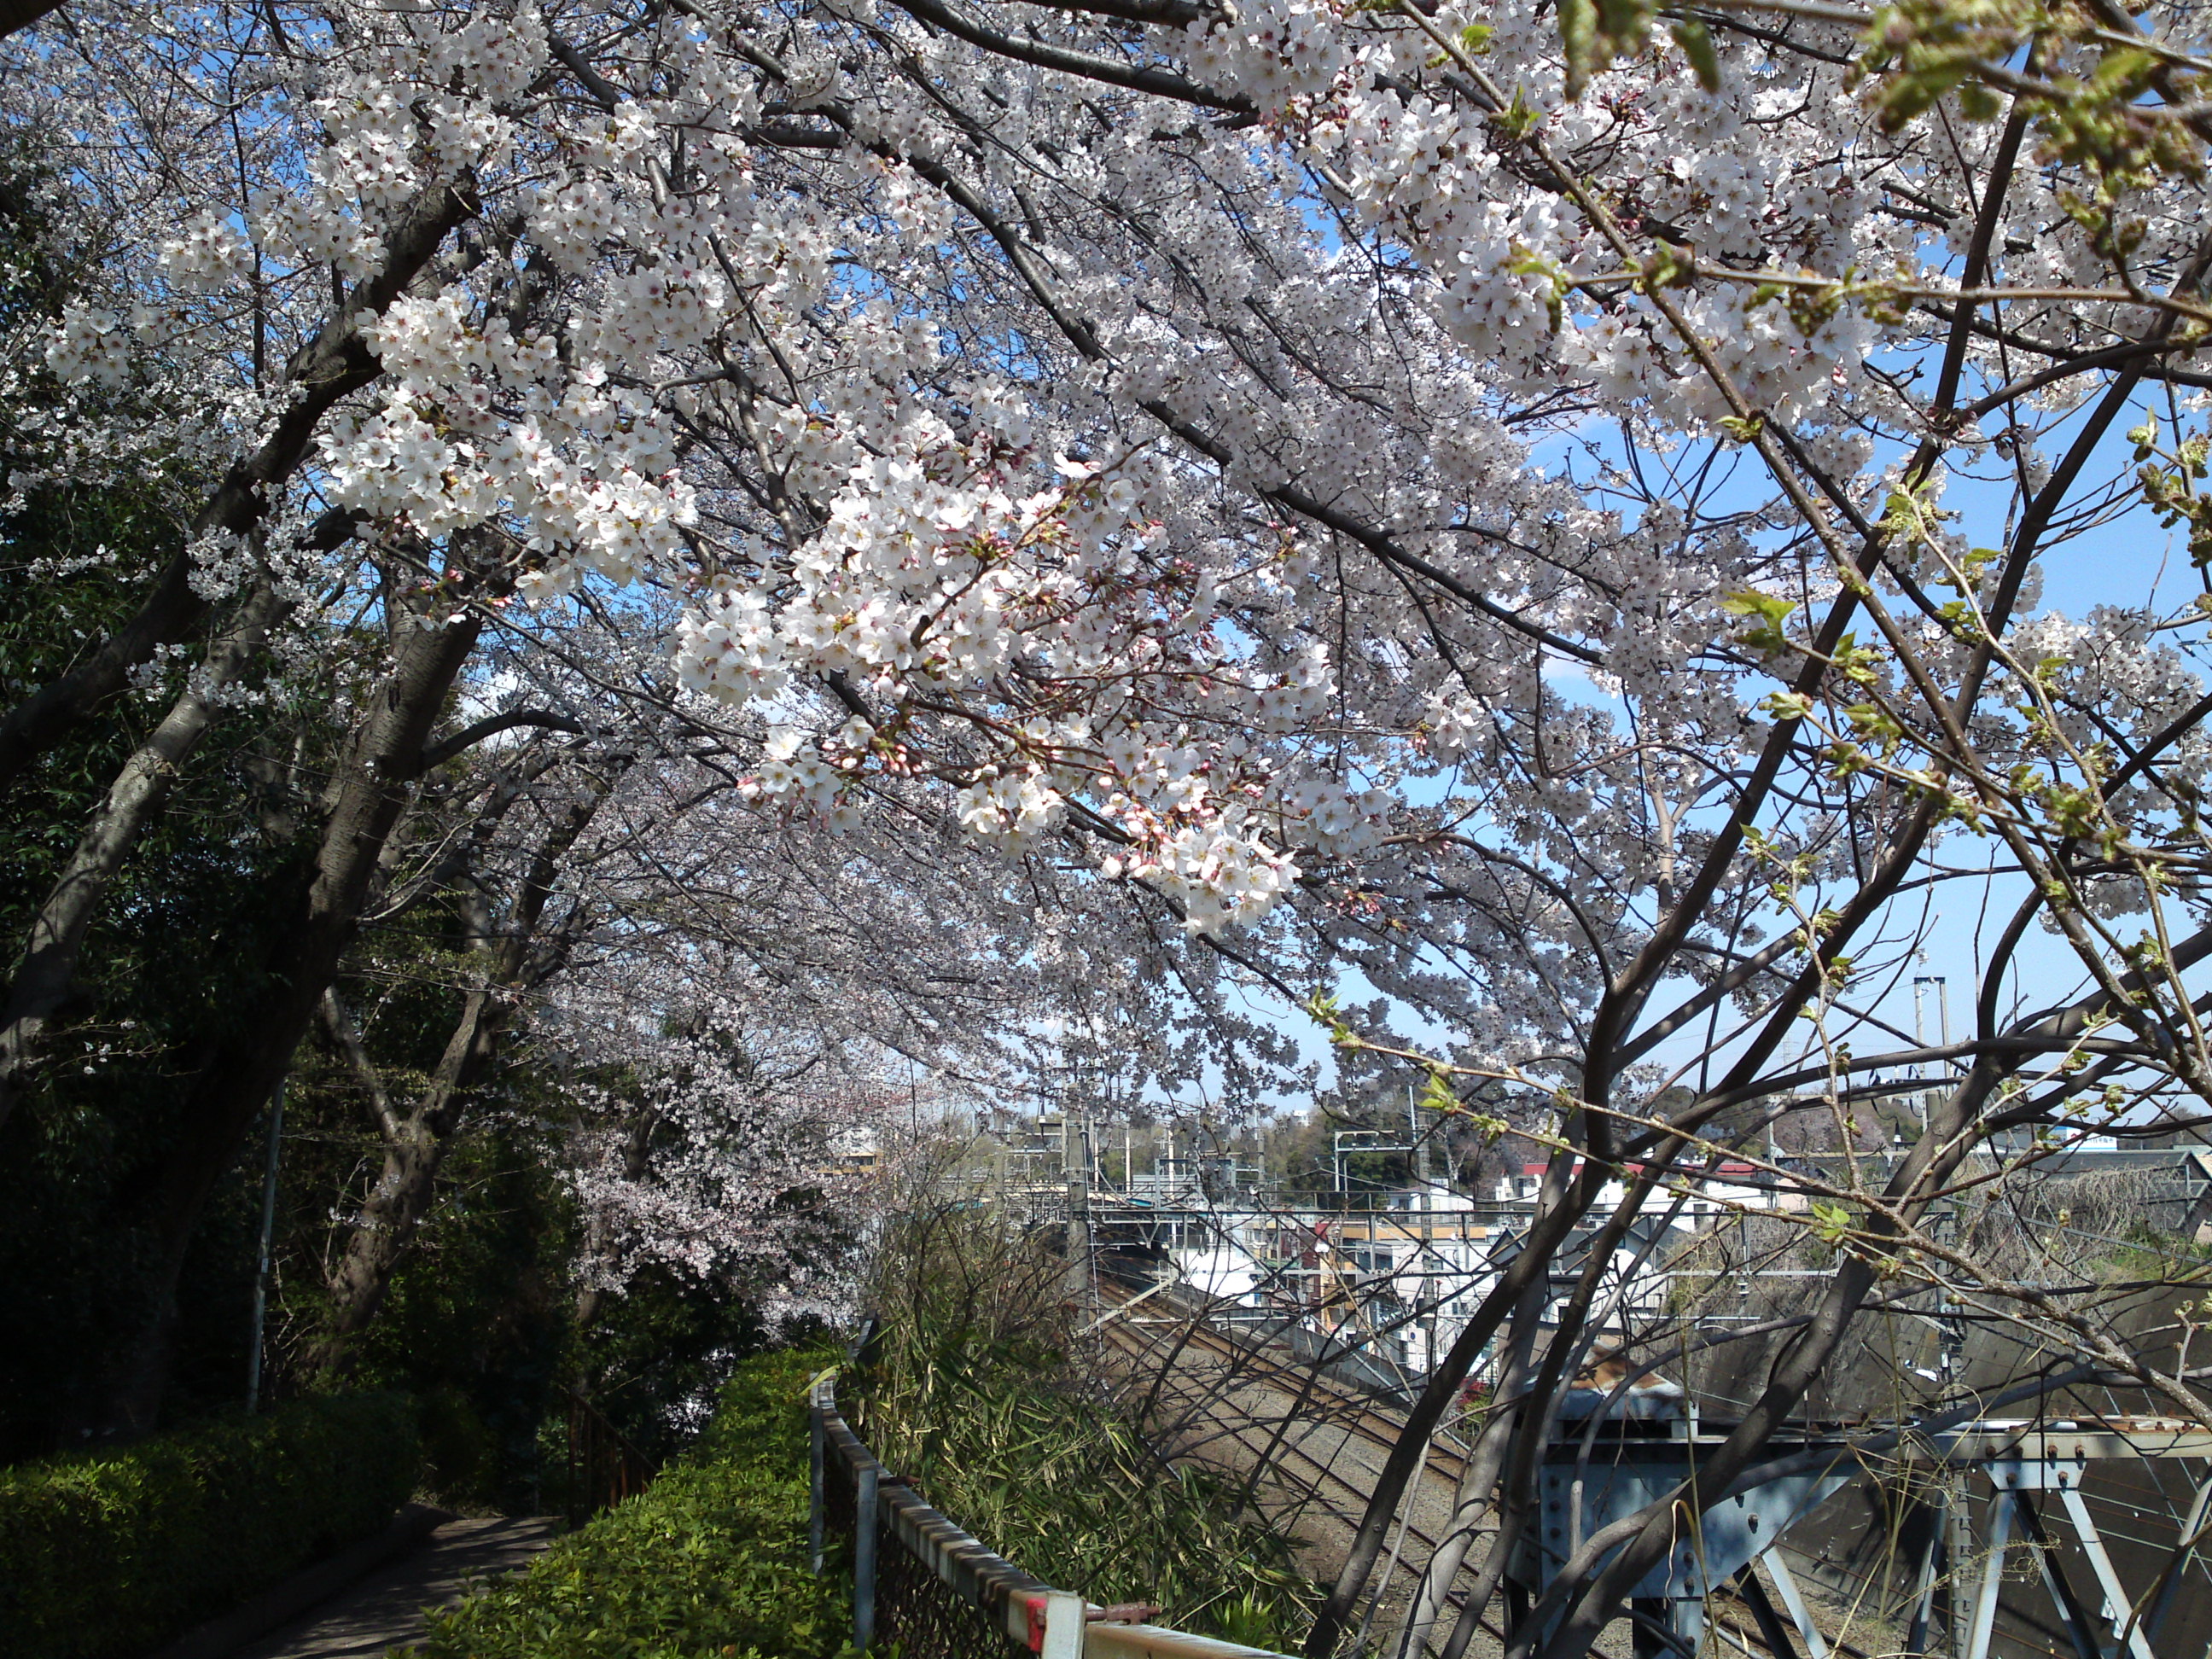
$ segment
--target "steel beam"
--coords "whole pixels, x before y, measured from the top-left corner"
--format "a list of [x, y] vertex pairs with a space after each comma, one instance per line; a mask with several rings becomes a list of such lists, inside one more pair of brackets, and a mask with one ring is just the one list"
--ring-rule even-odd
[[[1926, 1654], [1938, 1578], [1938, 1563], [1942, 1554], [1942, 1545], [1949, 1521], [1948, 1493], [1943, 1502], [1928, 1504], [1929, 1537], [1922, 1552], [1914, 1594], [1914, 1613], [1907, 1631], [1906, 1652], [1915, 1659]], [[1955, 1644], [1954, 1655], [1964, 1644]], [[1954, 1593], [1952, 1598], [1954, 1607], [1958, 1598]]]
[[2122, 1588], [2098, 1529], [2083, 1500], [2077, 1484], [2061, 1485], [2060, 1498], [2104, 1595], [2104, 1617], [2125, 1643], [2132, 1659], [2155, 1659], [2146, 1632], [2132, 1603]]
[[[1988, 1659], [2001, 1586], [2004, 1559], [2016, 1501], [2010, 1490], [1999, 1486], [1992, 1496], [1990, 1512], [1990, 1534], [1981, 1577], [1974, 1600], [1970, 1638], [1964, 1659]], [[1963, 1563], [1954, 1566], [1954, 1571], [1963, 1571]]]
[[1779, 1549], [1770, 1546], [1762, 1558], [1775, 1582], [1776, 1589], [1806, 1645], [1812, 1659], [1827, 1659], [1829, 1649], [1808, 1609]]
[[1790, 1638], [1790, 1630], [1759, 1580], [1756, 1562], [1746, 1565], [1733, 1580], [1735, 1592], [1752, 1611], [1764, 1643], [1776, 1659], [1797, 1659], [1796, 1646]]
[[[2021, 1524], [2034, 1545], [2034, 1556], [2047, 1591], [2065, 1622], [2078, 1659], [2108, 1659], [2086, 1607], [2074, 1591], [2032, 1501], [2022, 1494], [2015, 1499]], [[2045, 1467], [2040, 1472], [2047, 1475], [2053, 1472]]]

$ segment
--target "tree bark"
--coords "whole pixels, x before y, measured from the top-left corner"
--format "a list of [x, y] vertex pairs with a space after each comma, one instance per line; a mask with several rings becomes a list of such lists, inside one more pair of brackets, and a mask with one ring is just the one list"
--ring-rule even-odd
[[[593, 778], [586, 792], [556, 818], [537, 846], [503, 925], [481, 940], [484, 971], [471, 989], [434, 1075], [405, 1121], [380, 1113], [386, 1149], [379, 1180], [365, 1197], [340, 1261], [327, 1282], [332, 1309], [319, 1355], [321, 1368], [342, 1376], [351, 1366], [357, 1336], [372, 1323], [389, 1290], [392, 1278], [434, 1200], [439, 1170], [465, 1114], [475, 1083], [498, 1050], [520, 995], [557, 970], [570, 942], [565, 936], [549, 951], [540, 948], [539, 931], [562, 863], [592, 819], [628, 758], [618, 757], [611, 775]], [[348, 1053], [375, 1102], [381, 1095], [365, 1052], [356, 1041]]]
[[[1842, 1259], [1810, 1316], [1774, 1361], [1760, 1393], [1722, 1443], [1668, 1497], [1589, 1536], [1564, 1566], [1507, 1650], [1506, 1659], [1573, 1659], [1587, 1652], [1644, 1573], [1671, 1547], [1680, 1527], [1733, 1495], [1733, 1486], [1796, 1410], [1815, 1378], [1826, 1368], [1878, 1277], [1880, 1259], [1888, 1254], [1904, 1228], [1917, 1226], [1978, 1143], [1973, 1133], [2013, 1066], [2008, 1059], [1983, 1055], [1932, 1110], [1927, 1130], [1902, 1160], [1880, 1194], [1887, 1212], [1871, 1210], [1862, 1223], [1864, 1240]], [[2060, 1011], [2015, 1026], [2020, 1034], [2067, 1037], [2086, 1030], [2092, 1018], [2111, 1013], [2112, 1001], [2100, 990]], [[2121, 988], [2130, 994], [2147, 982], [2140, 969], [2124, 976]], [[2178, 962], [2196, 960], [2185, 945], [2175, 952]], [[1538, 1636], [1558, 1616], [1548, 1639]]]
[[[136, 613], [85, 659], [0, 716], [0, 791], [7, 788], [53, 743], [123, 689], [132, 669], [149, 659], [156, 647], [179, 641], [205, 617], [210, 605], [191, 586], [193, 542], [213, 531], [245, 533], [258, 525], [269, 511], [269, 492], [291, 475], [304, 457], [325, 415], [339, 400], [375, 380], [383, 370], [360, 332], [362, 318], [381, 313], [424, 270], [447, 234], [478, 210], [473, 191], [449, 182], [422, 191], [399, 216], [387, 235], [385, 264], [355, 290], [337, 315], [285, 364], [283, 378], [296, 395], [258, 448], [235, 463], [193, 519], [185, 543], [167, 561]], [[350, 534], [351, 514], [329, 514], [319, 531], [339, 523]]]
[[154, 1176], [140, 1206], [149, 1235], [147, 1309], [98, 1407], [97, 1427], [109, 1434], [141, 1434], [154, 1426], [165, 1389], [176, 1317], [175, 1294], [188, 1246], [207, 1200], [292, 1060], [350, 944], [388, 838], [409, 797], [428, 732], [482, 629], [473, 611], [447, 625], [404, 617], [392, 668], [356, 727], [326, 793], [327, 814], [315, 861], [294, 900], [270, 961], [272, 991], [258, 1019], [216, 1042], [191, 1079], [182, 1107], [180, 1144]]
[[88, 930], [108, 887], [148, 822], [161, 810], [181, 769], [220, 714], [222, 694], [239, 678], [289, 606], [265, 579], [252, 590], [228, 633], [220, 640], [147, 741], [127, 759], [33, 922], [0, 1021], [0, 1124], [4, 1124], [35, 1063], [39, 1044], [47, 1025], [69, 994]]
[[30, 26], [58, 9], [58, 0], [0, 0], [0, 37], [11, 34]]
[[414, 1110], [387, 1135], [380, 1178], [362, 1201], [343, 1255], [328, 1282], [332, 1310], [321, 1347], [322, 1367], [342, 1376], [350, 1368], [356, 1339], [380, 1310], [395, 1271], [434, 1195], [437, 1175], [461, 1115], [468, 1085], [495, 1050], [505, 1022], [505, 1000], [489, 986], [471, 990], [433, 1078]]
[[1565, 1159], [1553, 1156], [1536, 1211], [1522, 1245], [1477, 1308], [1418, 1396], [1380, 1472], [1352, 1547], [1303, 1650], [1307, 1659], [1331, 1659], [1352, 1609], [1369, 1581], [1386, 1543], [1388, 1528], [1425, 1449], [1484, 1348], [1530, 1288], [1543, 1284], [1553, 1254], [1593, 1205], [1601, 1187], [1602, 1165], [1589, 1158], [1569, 1177]]

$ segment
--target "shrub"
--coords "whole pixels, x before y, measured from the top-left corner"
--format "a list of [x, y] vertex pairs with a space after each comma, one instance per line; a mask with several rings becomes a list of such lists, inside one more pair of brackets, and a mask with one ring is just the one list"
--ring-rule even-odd
[[744, 1363], [723, 1391], [715, 1420], [702, 1439], [645, 1492], [554, 1544], [527, 1572], [435, 1618], [420, 1654], [428, 1659], [832, 1659], [849, 1626], [842, 1587], [834, 1576], [815, 1578], [807, 1563], [808, 1484], [804, 1390], [808, 1376], [835, 1359], [826, 1352], [796, 1351], [762, 1355]]
[[413, 1406], [403, 1395], [362, 1395], [304, 1399], [267, 1413], [155, 1437], [127, 1446], [76, 1453], [0, 1471], [0, 1650], [17, 1659], [129, 1659], [224, 1611], [319, 1557], [384, 1528], [414, 1488], [420, 1462]]

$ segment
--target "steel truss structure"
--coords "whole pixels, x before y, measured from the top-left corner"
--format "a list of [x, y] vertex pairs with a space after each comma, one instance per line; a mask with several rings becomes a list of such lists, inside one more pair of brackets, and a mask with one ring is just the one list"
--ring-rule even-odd
[[[1632, 1605], [1638, 1659], [1698, 1651], [1713, 1591], [1732, 1590], [1754, 1615], [1764, 1644], [1783, 1659], [1831, 1659], [1831, 1650], [1779, 1546], [1828, 1498], [1862, 1474], [1892, 1474], [1910, 1465], [1939, 1510], [1919, 1552], [1907, 1652], [1947, 1651], [1955, 1659], [1989, 1659], [2003, 1584], [2015, 1552], [2028, 1551], [2078, 1659], [2204, 1659], [2161, 1651], [2158, 1644], [2212, 1509], [2212, 1431], [2182, 1420], [2156, 1418], [2081, 1418], [2050, 1422], [1987, 1419], [1926, 1434], [1791, 1438], [1769, 1443], [1761, 1468], [1778, 1472], [1735, 1488], [1703, 1509], [1679, 1496], [1674, 1546], [1634, 1588]], [[1589, 1536], [1676, 1493], [1693, 1492], [1697, 1469], [1726, 1437], [1727, 1425], [1568, 1422], [1548, 1444], [1540, 1477], [1540, 1519], [1517, 1558], [1508, 1589], [1509, 1607], [1524, 1619]], [[2195, 1459], [2204, 1463], [2166, 1569], [2148, 1584], [2125, 1585], [2083, 1489], [2093, 1466], [2106, 1461]], [[2089, 1595], [2070, 1581], [2033, 1494], [2052, 1497], [2095, 1582]], [[1765, 1567], [1782, 1606], [1771, 1603], [1753, 1564]], [[1938, 1588], [1947, 1588], [1948, 1619], [1937, 1620]]]

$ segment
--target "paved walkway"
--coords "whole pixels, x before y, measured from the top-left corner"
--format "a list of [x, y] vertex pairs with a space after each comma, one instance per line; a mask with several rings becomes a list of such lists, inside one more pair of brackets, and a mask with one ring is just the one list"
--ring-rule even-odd
[[422, 1547], [370, 1575], [277, 1631], [233, 1652], [229, 1659], [373, 1659], [394, 1646], [419, 1640], [425, 1632], [428, 1611], [455, 1603], [478, 1584], [527, 1566], [556, 1535], [556, 1523], [550, 1518], [459, 1519], [439, 1528]]

